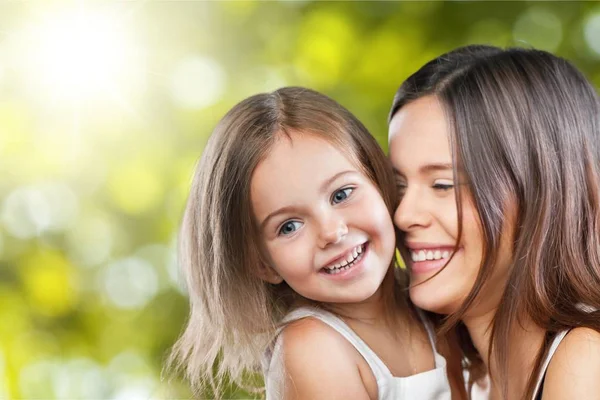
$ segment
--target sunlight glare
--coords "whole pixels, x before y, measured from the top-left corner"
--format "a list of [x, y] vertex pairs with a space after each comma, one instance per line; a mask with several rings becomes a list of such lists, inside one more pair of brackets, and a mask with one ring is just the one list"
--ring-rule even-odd
[[37, 80], [56, 97], [65, 97], [75, 100], [98, 94], [113, 87], [128, 83], [129, 77], [141, 71], [135, 71], [136, 61], [134, 56], [139, 55], [139, 47], [134, 46], [124, 24], [116, 15], [78, 10], [50, 16], [30, 30], [31, 50], [29, 59], [30, 77]]

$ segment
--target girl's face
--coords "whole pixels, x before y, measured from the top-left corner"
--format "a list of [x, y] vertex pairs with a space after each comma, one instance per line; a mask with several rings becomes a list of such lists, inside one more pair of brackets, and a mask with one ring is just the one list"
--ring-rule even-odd
[[332, 303], [355, 303], [365, 301], [377, 292], [390, 265], [395, 246], [395, 232], [389, 212], [376, 187], [346, 156], [327, 141], [311, 134], [291, 133], [291, 140], [281, 134], [264, 160], [258, 164], [251, 181], [251, 203], [269, 258], [265, 280], [278, 284], [283, 278], [291, 288], [304, 297], [317, 301]]
[[[462, 236], [458, 238], [458, 214], [456, 206], [457, 186], [461, 178], [453, 176], [452, 161], [446, 119], [441, 105], [435, 97], [427, 96], [409, 103], [397, 112], [390, 123], [389, 138], [390, 157], [396, 172], [401, 201], [394, 215], [394, 222], [405, 234], [405, 245], [410, 251], [412, 260], [407, 260], [411, 273], [410, 297], [418, 307], [438, 313], [447, 314], [457, 311], [471, 290], [478, 274], [482, 260], [483, 239], [479, 217], [467, 188], [462, 186]], [[501, 296], [509, 251], [499, 253], [502, 258], [484, 287], [470, 313], [486, 313], [495, 308]], [[448, 261], [457, 242], [459, 247], [452, 259]], [[427, 280], [443, 268], [437, 276]]]

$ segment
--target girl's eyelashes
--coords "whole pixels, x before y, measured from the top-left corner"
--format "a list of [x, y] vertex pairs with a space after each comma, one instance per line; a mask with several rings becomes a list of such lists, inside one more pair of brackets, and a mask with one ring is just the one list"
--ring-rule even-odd
[[355, 188], [353, 187], [348, 187], [340, 189], [333, 193], [331, 200], [332, 204], [338, 204], [343, 202], [351, 195]]
[[[303, 222], [294, 220], [287, 220], [278, 228], [277, 233], [278, 236], [288, 236], [292, 234], [302, 227], [304, 224]], [[333, 205], [336, 205], [342, 203], [348, 199], [352, 194], [357, 187], [346, 187], [338, 190], [333, 193], [330, 200]]]
[[285, 221], [281, 226], [278, 231], [278, 235], [282, 235], [284, 236], [289, 235], [293, 233], [299, 229], [303, 224], [302, 222], [298, 221]]

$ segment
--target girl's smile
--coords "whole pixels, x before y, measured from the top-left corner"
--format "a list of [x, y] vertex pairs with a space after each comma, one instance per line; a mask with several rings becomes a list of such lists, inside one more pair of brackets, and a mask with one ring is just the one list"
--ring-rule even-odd
[[330, 279], [346, 280], [355, 278], [363, 272], [365, 263], [364, 261], [368, 255], [368, 241], [353, 248], [349, 251], [344, 253], [341, 257], [336, 258], [336, 262], [328, 264], [328, 265], [322, 268], [320, 272], [328, 275]]

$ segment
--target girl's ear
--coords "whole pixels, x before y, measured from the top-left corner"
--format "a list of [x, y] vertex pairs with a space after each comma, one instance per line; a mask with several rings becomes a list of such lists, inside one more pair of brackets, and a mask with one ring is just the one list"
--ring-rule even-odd
[[259, 277], [261, 279], [272, 284], [279, 284], [283, 282], [283, 278], [278, 274], [274, 268], [267, 264], [263, 262], [261, 262], [258, 268], [257, 274]]

